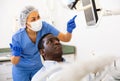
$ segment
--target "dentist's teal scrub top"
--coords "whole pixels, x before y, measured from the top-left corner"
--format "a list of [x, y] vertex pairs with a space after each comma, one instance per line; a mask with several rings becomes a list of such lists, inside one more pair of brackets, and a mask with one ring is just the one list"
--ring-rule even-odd
[[[40, 69], [42, 66], [42, 64], [39, 51], [38, 50], [38, 42], [41, 37], [45, 34], [47, 33], [51, 33], [55, 35], [56, 37], [59, 33], [59, 31], [49, 24], [45, 23], [47, 22], [42, 22], [42, 28], [37, 34], [37, 36], [36, 43], [33, 43], [28, 36], [27, 32], [26, 32], [25, 28], [21, 28], [18, 32], [13, 35], [12, 40], [12, 44], [15, 48], [15, 46], [18, 47], [22, 48], [23, 51], [22, 51], [20, 60], [18, 64], [13, 67], [21, 70], [29, 70]], [[13, 51], [12, 52], [13, 56], [15, 54], [13, 53], [17, 53]]]

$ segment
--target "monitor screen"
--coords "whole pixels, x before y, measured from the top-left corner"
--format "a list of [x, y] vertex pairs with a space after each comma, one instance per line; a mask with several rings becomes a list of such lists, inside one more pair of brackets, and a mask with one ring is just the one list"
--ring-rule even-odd
[[98, 20], [98, 16], [96, 8], [96, 5], [94, 0], [82, 0], [82, 3], [83, 7], [85, 7], [89, 5], [91, 6], [89, 7], [85, 9], [84, 9], [85, 19], [88, 26], [95, 25], [96, 24]]

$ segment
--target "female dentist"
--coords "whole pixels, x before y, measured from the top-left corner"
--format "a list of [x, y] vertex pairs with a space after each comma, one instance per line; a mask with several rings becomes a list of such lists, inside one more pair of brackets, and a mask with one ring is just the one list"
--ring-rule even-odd
[[44, 21], [42, 21], [37, 9], [32, 6], [26, 6], [23, 10], [20, 15], [20, 20], [21, 26], [24, 28], [20, 28], [12, 37], [12, 43], [10, 43], [10, 47], [12, 52], [11, 61], [13, 65], [12, 70], [13, 81], [31, 81], [31, 79], [36, 72], [42, 67], [42, 64], [39, 52], [37, 46], [38, 46], [38, 42], [41, 37], [45, 34], [48, 33], [52, 33], [53, 35], [58, 37], [61, 41], [66, 42], [70, 41], [72, 36], [72, 32], [75, 27], [76, 27], [75, 20], [76, 16], [69, 20], [67, 24], [67, 32], [68, 33], [64, 34], [56, 29], [51, 25]]

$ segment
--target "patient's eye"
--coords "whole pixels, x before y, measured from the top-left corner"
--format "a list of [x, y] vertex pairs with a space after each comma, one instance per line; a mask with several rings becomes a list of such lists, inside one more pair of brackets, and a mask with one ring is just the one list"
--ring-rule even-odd
[[51, 43], [50, 39], [49, 41], [48, 39], [47, 44]]
[[56, 36], [54, 39], [59, 42], [60, 41]]
[[52, 42], [52, 40], [50, 39], [48, 39], [47, 44], [51, 44]]

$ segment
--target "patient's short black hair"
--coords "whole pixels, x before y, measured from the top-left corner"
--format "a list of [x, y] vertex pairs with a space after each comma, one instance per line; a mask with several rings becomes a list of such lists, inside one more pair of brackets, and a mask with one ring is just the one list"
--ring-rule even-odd
[[43, 39], [48, 35], [53, 33], [46, 33], [48, 34], [44, 34], [41, 38], [38, 43], [38, 50], [45, 48], [43, 46]]

